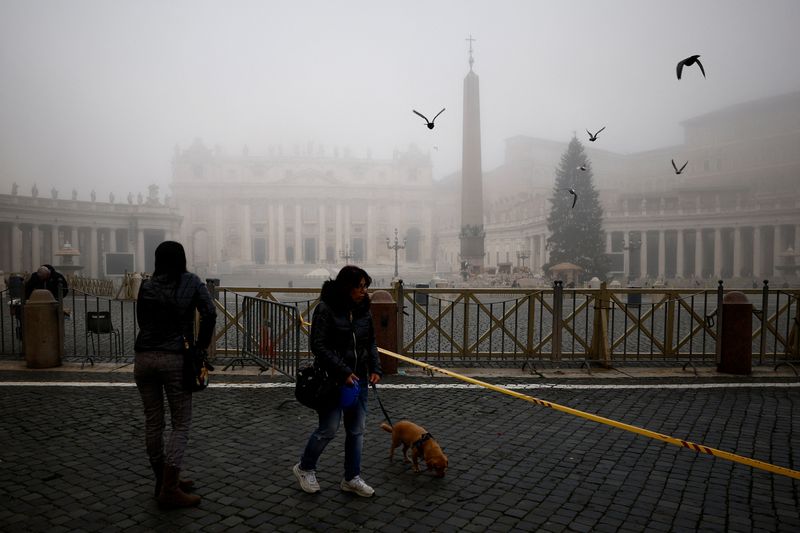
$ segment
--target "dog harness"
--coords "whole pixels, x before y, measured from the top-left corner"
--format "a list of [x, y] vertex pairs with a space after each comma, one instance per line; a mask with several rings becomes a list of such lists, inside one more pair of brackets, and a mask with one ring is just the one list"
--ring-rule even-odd
[[421, 454], [422, 451], [422, 447], [425, 441], [426, 441], [433, 438], [431, 434], [428, 432], [426, 432], [416, 441], [411, 445], [416, 448]]

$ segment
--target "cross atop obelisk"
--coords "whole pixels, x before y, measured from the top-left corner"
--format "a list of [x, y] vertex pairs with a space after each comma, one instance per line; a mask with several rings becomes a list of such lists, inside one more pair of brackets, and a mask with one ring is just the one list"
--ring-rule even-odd
[[473, 62], [474, 64], [473, 51], [472, 42], [476, 41], [477, 39], [472, 38], [471, 33], [468, 38], [464, 40], [469, 41], [469, 60], [470, 70], [472, 70]]

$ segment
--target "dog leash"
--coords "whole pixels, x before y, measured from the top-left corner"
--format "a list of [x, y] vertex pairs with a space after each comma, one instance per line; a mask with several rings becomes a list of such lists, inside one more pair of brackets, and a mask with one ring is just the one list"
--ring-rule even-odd
[[371, 385], [375, 394], [376, 398], [383, 413], [390, 426], [394, 427], [392, 422], [380, 399], [376, 386], [373, 382]]

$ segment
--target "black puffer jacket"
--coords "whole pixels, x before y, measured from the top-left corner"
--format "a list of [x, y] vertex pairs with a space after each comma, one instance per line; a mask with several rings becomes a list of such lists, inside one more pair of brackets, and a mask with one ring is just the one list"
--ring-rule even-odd
[[313, 314], [310, 335], [310, 347], [317, 363], [340, 383], [344, 382], [351, 373], [356, 373], [364, 384], [371, 373], [382, 374], [375, 338], [373, 322], [369, 307], [369, 298], [365, 298], [360, 304], [354, 304], [347, 289], [343, 289], [333, 280], [328, 280], [323, 285], [319, 303]]
[[195, 345], [199, 348], [207, 349], [210, 343], [216, 320], [216, 311], [208, 289], [198, 276], [189, 272], [182, 274], [177, 283], [159, 275], [143, 282], [138, 293], [137, 318], [140, 329], [135, 342], [135, 352], [154, 351], [181, 352], [184, 336], [193, 343], [194, 317], [195, 309], [201, 314], [198, 335]]

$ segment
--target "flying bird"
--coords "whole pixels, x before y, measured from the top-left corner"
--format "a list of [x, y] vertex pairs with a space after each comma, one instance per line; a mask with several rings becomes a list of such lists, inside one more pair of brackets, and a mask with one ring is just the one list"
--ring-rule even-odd
[[434, 127], [434, 122], [437, 117], [443, 112], [446, 111], [444, 107], [433, 119], [429, 121], [425, 116], [417, 111], [412, 109], [413, 113], [414, 113], [422, 118], [426, 121], [426, 124], [429, 129], [433, 129]]
[[705, 79], [706, 77], [702, 63], [699, 60], [700, 55], [693, 55], [678, 62], [676, 67], [678, 80], [682, 79], [681, 78], [682, 72], [684, 66], [689, 67], [696, 63], [699, 67]]
[[588, 168], [584, 165], [581, 165], [576, 168], [581, 171], [586, 171], [587, 169]]
[[439, 149], [438, 145], [433, 145], [433, 149], [437, 151], [439, 150]]
[[680, 168], [680, 170], [676, 165], [674, 159], [672, 159], [672, 165], [677, 175], [680, 175], [687, 165], [688, 161], [685, 162]]
[[597, 135], [605, 129], [605, 126], [604, 126], [594, 134], [590, 133], [588, 129], [586, 130], [589, 135], [589, 141], [592, 142], [596, 141], [597, 137]]
[[574, 188], [571, 188], [567, 189], [563, 189], [573, 196], [572, 208], [574, 208], [576, 204], [578, 197], [577, 193], [575, 192]]

